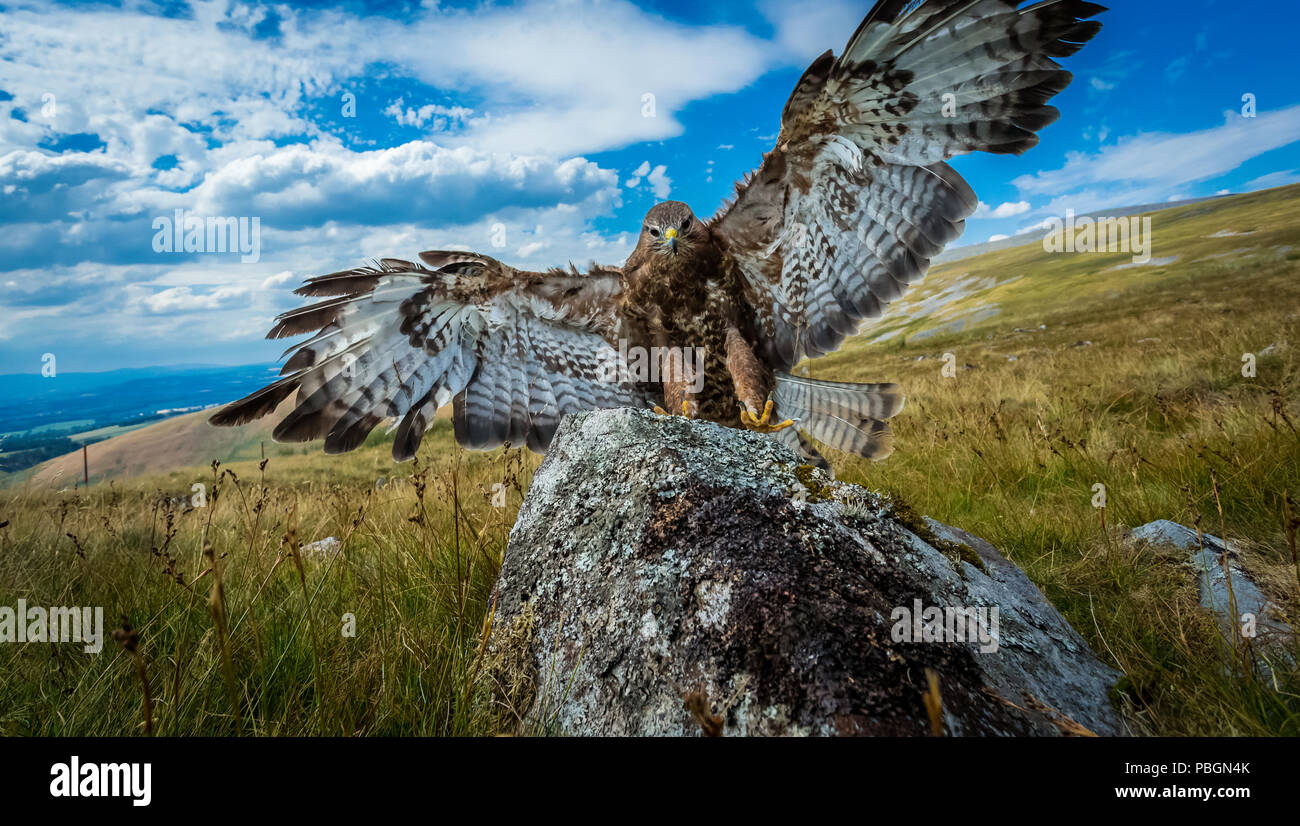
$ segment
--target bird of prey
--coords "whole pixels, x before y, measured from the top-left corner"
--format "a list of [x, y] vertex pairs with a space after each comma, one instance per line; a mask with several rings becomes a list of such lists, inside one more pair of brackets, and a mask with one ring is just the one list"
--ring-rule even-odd
[[323, 439], [327, 454], [352, 450], [381, 422], [395, 422], [394, 459], [413, 458], [436, 410], [451, 403], [456, 440], [466, 447], [484, 449], [506, 444], [544, 451], [564, 414], [586, 409], [635, 406], [771, 433], [825, 468], [813, 441], [868, 458], [882, 458], [893, 449], [887, 421], [903, 407], [898, 385], [831, 382], [790, 375], [797, 362], [830, 353], [925, 273], [932, 258], [959, 235], [978, 203], [974, 192], [945, 161], [968, 151], [1022, 154], [1060, 113], [1047, 102], [1072, 80], [1054, 59], [1072, 55], [1098, 32], [1101, 6], [1082, 0], [1046, 0], [1022, 7], [1019, 0], [880, 0], [867, 14], [838, 58], [828, 50], [806, 69], [785, 105], [775, 146], [714, 216], [702, 221], [684, 202], [660, 202], [646, 214], [635, 249], [622, 266], [522, 271], [482, 254], [453, 251], [423, 252], [419, 263], [393, 259], [310, 279], [295, 292], [327, 299], [281, 315], [268, 338], [316, 333], [287, 351], [281, 379], [212, 415], [214, 425], [235, 425], [266, 415], [296, 391], [295, 406], [273, 431], [276, 441]]

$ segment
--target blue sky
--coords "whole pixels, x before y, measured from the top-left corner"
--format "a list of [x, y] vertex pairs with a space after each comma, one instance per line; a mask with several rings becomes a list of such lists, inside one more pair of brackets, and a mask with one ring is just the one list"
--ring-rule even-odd
[[[386, 256], [412, 258], [423, 248], [474, 248], [523, 267], [623, 261], [646, 209], [662, 198], [682, 200], [707, 217], [769, 147], [787, 94], [808, 61], [829, 47], [839, 52], [870, 2], [605, 2], [267, 4], [234, 2], [0, 3], [0, 373], [40, 371], [43, 353], [55, 353], [62, 372], [177, 363], [242, 363], [273, 360], [285, 344], [261, 340], [274, 315], [299, 303], [289, 292], [303, 278]], [[1016, 234], [1056, 214], [1264, 188], [1300, 181], [1300, 88], [1293, 40], [1300, 14], [1293, 0], [1113, 0], [1100, 36], [1065, 64], [1077, 78], [1054, 102], [1064, 114], [1023, 157], [965, 156], [953, 161], [984, 203], [958, 244]], [[258, 261], [242, 261], [238, 253], [167, 253], [154, 250], [154, 221], [178, 209], [200, 216], [257, 217], [261, 231]], [[1243, 95], [1254, 95], [1258, 117], [1242, 118]]]

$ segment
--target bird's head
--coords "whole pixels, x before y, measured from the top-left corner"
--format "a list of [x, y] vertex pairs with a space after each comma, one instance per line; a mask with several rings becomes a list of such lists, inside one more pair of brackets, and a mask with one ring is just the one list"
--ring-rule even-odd
[[706, 229], [685, 203], [677, 201], [667, 201], [655, 205], [645, 216], [638, 246], [661, 255], [689, 254], [705, 237]]

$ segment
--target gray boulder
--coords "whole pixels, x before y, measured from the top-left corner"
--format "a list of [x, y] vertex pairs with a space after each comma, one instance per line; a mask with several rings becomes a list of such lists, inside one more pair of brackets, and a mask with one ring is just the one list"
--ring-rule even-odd
[[[1220, 630], [1228, 644], [1234, 646], [1248, 643], [1267, 659], [1276, 657], [1290, 664], [1294, 647], [1294, 632], [1281, 611], [1260, 589], [1251, 575], [1242, 565], [1235, 550], [1217, 536], [1202, 534], [1199, 540], [1196, 530], [1168, 520], [1157, 520], [1133, 529], [1129, 534], [1130, 541], [1173, 548], [1185, 554], [1188, 564], [1197, 574], [1200, 605], [1215, 616]], [[1256, 663], [1262, 674], [1272, 673], [1267, 662]]]
[[637, 410], [617, 409], [571, 415], [563, 421], [520, 509], [498, 579], [487, 669], [504, 716], [525, 732], [584, 735], [925, 735], [938, 729], [949, 735], [1123, 734], [1125, 730], [1107, 695], [1120, 673], [1104, 665], [1028, 579], [988, 543], [954, 528], [918, 517], [904, 504], [829, 478], [768, 436]]

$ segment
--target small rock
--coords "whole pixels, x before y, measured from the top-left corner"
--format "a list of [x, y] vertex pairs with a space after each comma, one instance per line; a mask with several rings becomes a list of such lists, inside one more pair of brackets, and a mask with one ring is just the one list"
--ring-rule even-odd
[[322, 557], [333, 556], [340, 552], [342, 548], [342, 543], [336, 538], [331, 536], [314, 542], [303, 545], [301, 549], [303, 553], [310, 557]]
[[[1203, 533], [1203, 548], [1195, 530], [1168, 520], [1158, 520], [1131, 530], [1130, 539], [1151, 545], [1172, 547], [1187, 553], [1189, 562], [1197, 572], [1201, 605], [1216, 616], [1221, 630], [1230, 644], [1239, 639], [1240, 630], [1247, 614], [1254, 618], [1255, 632], [1254, 643], [1273, 649], [1280, 653], [1292, 650], [1293, 630], [1285, 622], [1279, 609], [1261, 592], [1251, 576], [1238, 562], [1237, 555], [1218, 537]], [[1224, 571], [1221, 560], [1227, 547], [1228, 573]], [[1231, 599], [1235, 599], [1237, 616], [1230, 614]], [[1231, 590], [1228, 581], [1229, 573], [1231, 577]]]

